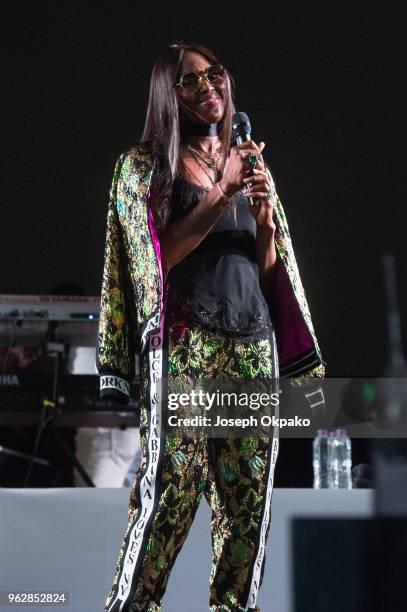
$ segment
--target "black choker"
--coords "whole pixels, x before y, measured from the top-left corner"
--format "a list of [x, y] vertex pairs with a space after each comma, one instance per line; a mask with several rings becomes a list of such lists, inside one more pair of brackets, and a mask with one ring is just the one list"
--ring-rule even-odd
[[200, 124], [189, 122], [184, 124], [183, 131], [184, 135], [193, 136], [199, 136], [203, 137], [208, 136], [218, 136], [218, 123], [208, 124]]

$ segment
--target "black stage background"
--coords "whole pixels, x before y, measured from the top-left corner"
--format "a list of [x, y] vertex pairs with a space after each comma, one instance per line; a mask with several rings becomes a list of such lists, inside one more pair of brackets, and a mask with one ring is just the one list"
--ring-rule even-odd
[[[385, 321], [381, 257], [388, 249], [396, 255], [402, 314], [406, 311], [405, 207], [406, 183], [404, 167], [406, 136], [401, 109], [405, 104], [405, 85], [400, 83], [406, 51], [403, 20], [388, 3], [337, 2], [257, 3], [234, 4], [208, 1], [200, 5], [187, 2], [136, 3], [43, 1], [34, 3], [2, 3], [5, 27], [1, 37], [6, 44], [3, 83], [6, 87], [2, 99], [2, 199], [0, 257], [2, 263], [0, 293], [45, 293], [61, 282], [81, 284], [89, 296], [100, 292], [107, 198], [115, 160], [121, 151], [136, 141], [143, 126], [150, 73], [155, 57], [169, 42], [194, 40], [213, 48], [235, 78], [237, 109], [247, 112], [252, 121], [254, 139], [266, 141], [265, 155], [275, 175], [278, 192], [285, 207], [305, 288], [330, 376], [379, 376], [385, 363]], [[309, 441], [290, 441], [290, 456], [311, 469]], [[284, 473], [284, 448], [278, 465]]]

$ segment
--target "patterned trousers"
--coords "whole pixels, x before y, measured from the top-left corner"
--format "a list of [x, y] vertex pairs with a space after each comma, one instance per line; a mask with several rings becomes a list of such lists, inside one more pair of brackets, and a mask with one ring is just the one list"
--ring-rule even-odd
[[[158, 384], [163, 377], [174, 378], [188, 376], [242, 378], [253, 380], [260, 376], [276, 379], [278, 375], [278, 361], [274, 337], [246, 340], [218, 336], [174, 322], [170, 324], [162, 319], [160, 330], [148, 339], [149, 345], [141, 364], [143, 387], [141, 407], [140, 438], [143, 454], [131, 489], [128, 513], [128, 524], [118, 559], [112, 588], [107, 598], [104, 612], [159, 612], [172, 568], [186, 538], [200, 502], [204, 495], [212, 511], [211, 527], [213, 556], [209, 584], [209, 612], [262, 612], [256, 605], [256, 598], [263, 579], [266, 546], [270, 525], [274, 469], [278, 452], [278, 428], [268, 435], [229, 438], [199, 437], [186, 438], [175, 432], [160, 433], [160, 423], [165, 416], [166, 402], [159, 399]], [[180, 600], [179, 612], [189, 612]]]

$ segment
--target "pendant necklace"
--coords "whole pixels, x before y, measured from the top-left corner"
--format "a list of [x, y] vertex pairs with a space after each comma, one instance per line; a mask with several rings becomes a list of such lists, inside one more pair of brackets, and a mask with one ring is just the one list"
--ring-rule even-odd
[[193, 154], [195, 154], [194, 159], [196, 155], [207, 165], [213, 170], [217, 170], [217, 164], [223, 159], [223, 155], [220, 155], [216, 160], [215, 157], [216, 153], [212, 154], [205, 152], [196, 149], [190, 145], [188, 145], [188, 150]]
[[[206, 169], [199, 160], [199, 157], [195, 154], [194, 150], [189, 147], [189, 149], [191, 153], [193, 158], [196, 162], [197, 164], [203, 171], [209, 179], [211, 182], [213, 186], [214, 186], [216, 182], [212, 176], [208, 173]], [[216, 165], [215, 168], [216, 170]]]

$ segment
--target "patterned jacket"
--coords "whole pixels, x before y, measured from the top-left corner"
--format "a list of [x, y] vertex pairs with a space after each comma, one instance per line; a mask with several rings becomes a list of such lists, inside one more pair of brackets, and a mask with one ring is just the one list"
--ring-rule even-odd
[[[124, 403], [128, 402], [130, 395], [130, 384], [135, 378], [136, 356], [142, 355], [146, 348], [148, 336], [159, 328], [163, 306], [163, 277], [159, 244], [150, 203], [158, 157], [150, 145], [137, 145], [121, 154], [116, 164], [109, 198], [96, 365], [100, 378], [101, 397], [112, 397]], [[273, 287], [266, 299], [269, 303], [272, 321], [275, 329], [281, 377], [288, 376], [295, 382], [306, 385], [324, 377], [325, 367], [315, 333], [294, 253], [286, 217], [278, 195], [275, 210], [277, 260]]]

